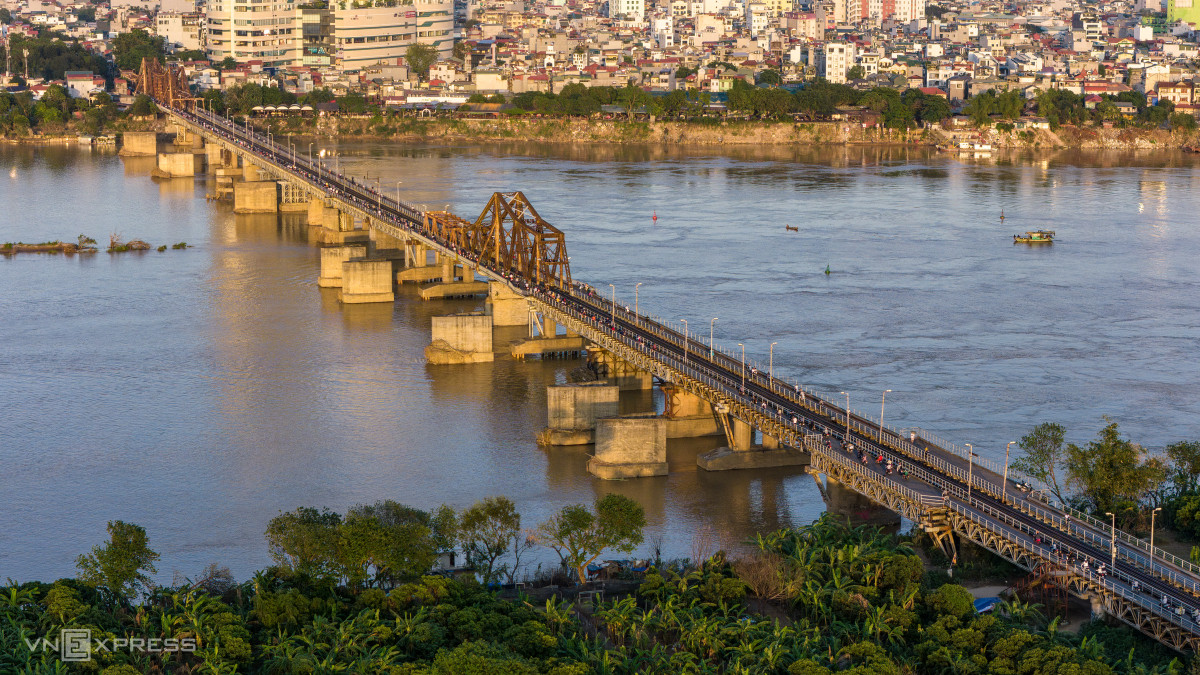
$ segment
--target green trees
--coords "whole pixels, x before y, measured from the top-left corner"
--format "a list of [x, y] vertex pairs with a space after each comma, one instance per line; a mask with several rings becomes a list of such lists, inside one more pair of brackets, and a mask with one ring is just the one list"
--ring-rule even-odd
[[629, 498], [614, 494], [609, 494], [595, 501], [595, 514], [582, 504], [566, 506], [539, 527], [536, 536], [540, 542], [553, 548], [567, 565], [575, 569], [580, 583], [586, 582], [586, 567], [608, 549], [623, 553], [632, 553], [643, 540], [642, 531], [645, 525], [645, 515], [641, 506]]
[[865, 78], [866, 74], [864, 66], [859, 65], [855, 65], [848, 69], [846, 76], [847, 80], [856, 80]]
[[430, 45], [419, 43], [413, 43], [406, 48], [405, 55], [405, 62], [413, 72], [417, 74], [423, 79], [428, 79], [430, 67], [438, 60], [439, 55], [437, 49]]
[[120, 69], [129, 70], [135, 70], [139, 69], [144, 58], [157, 58], [165, 61], [165, 52], [162, 40], [142, 29], [135, 29], [129, 32], [119, 34], [113, 41], [112, 46], [115, 66]]
[[777, 86], [782, 85], [782, 78], [779, 72], [774, 69], [765, 69], [757, 74], [755, 81], [757, 85]]
[[123, 598], [131, 599], [140, 592], [149, 590], [154, 585], [148, 575], [157, 572], [153, 564], [161, 556], [149, 548], [145, 528], [118, 520], [108, 522], [107, 529], [111, 540], [103, 546], [95, 546], [90, 554], [77, 556], [76, 564], [83, 582], [104, 587]]
[[1064, 445], [1065, 429], [1060, 424], [1047, 422], [1039, 424], [1018, 442], [1018, 447], [1025, 452], [1024, 456], [1016, 458], [1011, 465], [1014, 470], [1021, 472], [1045, 485], [1060, 502], [1067, 503], [1058, 475], [1065, 469], [1066, 453]]
[[451, 549], [456, 536], [457, 518], [451, 509], [443, 506], [431, 514], [390, 500], [383, 500], [373, 504], [354, 506], [344, 517], [327, 509], [304, 507], [279, 515], [270, 521], [265, 535], [272, 558], [278, 564], [305, 576], [327, 583], [343, 582], [352, 588], [391, 588], [401, 582], [417, 578], [431, 569], [439, 553]]
[[129, 115], [138, 116], [143, 116], [152, 115], [157, 113], [157, 107], [149, 96], [145, 94], [138, 94], [127, 111]]
[[1117, 423], [1106, 417], [1107, 424], [1100, 432], [1095, 440], [1082, 447], [1068, 443], [1066, 454], [1066, 466], [1070, 484], [1077, 488], [1079, 498], [1084, 506], [1095, 514], [1111, 512], [1126, 520], [1136, 513], [1139, 502], [1157, 485], [1167, 478], [1165, 466], [1155, 458], [1146, 459], [1142, 448], [1120, 436]]
[[461, 513], [459, 521], [459, 539], [468, 562], [472, 566], [485, 584], [493, 583], [507, 569], [507, 565], [498, 565], [499, 558], [510, 552], [510, 544], [516, 540], [520, 532], [521, 517], [510, 499], [502, 497], [489, 497], [479, 501]]

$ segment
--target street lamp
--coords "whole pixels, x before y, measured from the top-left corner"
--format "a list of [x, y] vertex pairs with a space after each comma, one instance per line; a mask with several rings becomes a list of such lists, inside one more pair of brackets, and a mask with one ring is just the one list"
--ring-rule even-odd
[[314, 144], [315, 143], [311, 142], [308, 145], [308, 155], [309, 163], [311, 166], [312, 160], [312, 148]]
[[741, 348], [741, 388], [743, 393], [745, 393], [745, 348], [743, 343], [737, 343]]
[[1111, 517], [1111, 537], [1110, 541], [1111, 547], [1111, 566], [1115, 573], [1115, 568], [1117, 549], [1115, 539], [1115, 514], [1111, 512], [1105, 512], [1105, 514]]
[[968, 504], [971, 497], [973, 482], [973, 458], [975, 454], [973, 450], [973, 444], [968, 443], [963, 444], [968, 448], [968, 462], [969, 466], [968, 479]]
[[1002, 501], [1006, 501], [1006, 494], [1008, 478], [1009, 456], [1011, 446], [1017, 442], [1013, 441], [1007, 443], [1006, 447], [1005, 462], [1002, 493]]
[[849, 396], [848, 392], [843, 391], [838, 393], [840, 393], [846, 396], [846, 404], [845, 408], [846, 412], [846, 435], [843, 444], [843, 449], [846, 449], [851, 440], [850, 419], [850, 409]]
[[376, 181], [377, 183], [376, 194], [377, 192], [377, 210], [381, 212], [382, 210], [382, 202], [381, 181], [381, 177], [377, 177]]
[[884, 411], [885, 404], [886, 398], [886, 393], [889, 393], [893, 391], [889, 389], [883, 391], [881, 399], [881, 412], [879, 426], [879, 434], [878, 439], [881, 444], [882, 442], [882, 434]]
[[773, 379], [773, 349], [777, 342], [773, 342], [770, 344], [769, 361], [769, 378]]
[[639, 317], [639, 298], [638, 293], [639, 289], [643, 282], [638, 282], [635, 286], [635, 322], [640, 324]]
[[688, 355], [688, 346], [690, 340], [688, 334], [688, 323], [686, 319], [680, 319], [683, 323], [685, 328], [684, 343], [684, 359], [686, 362]]
[[719, 317], [713, 317], [710, 323], [710, 353], [709, 357], [711, 361], [714, 355], [713, 350], [713, 329], [715, 322]]
[[1162, 510], [1162, 507], [1157, 507], [1152, 510], [1152, 517], [1150, 539], [1150, 549], [1151, 563], [1154, 556], [1154, 544], [1155, 522], [1155, 517], [1158, 512]]
[[396, 201], [398, 207], [400, 203], [400, 186], [402, 182], [401, 180], [396, 180]]
[[610, 283], [610, 287], [612, 290], [612, 298], [611, 302], [612, 306], [612, 327], [615, 332], [616, 326], [616, 315], [615, 292], [615, 285]]

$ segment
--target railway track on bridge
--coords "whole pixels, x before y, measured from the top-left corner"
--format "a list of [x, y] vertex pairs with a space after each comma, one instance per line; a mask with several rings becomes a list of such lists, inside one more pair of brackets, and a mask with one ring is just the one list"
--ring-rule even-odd
[[[489, 256], [437, 238], [420, 207], [387, 197], [350, 178], [333, 172], [251, 130], [205, 111], [166, 107], [171, 115], [204, 136], [231, 145], [281, 178], [298, 183], [313, 194], [342, 203], [347, 208], [476, 267], [484, 275], [507, 284], [541, 310], [596, 344], [637, 361], [665, 381], [692, 386], [729, 414], [766, 432], [786, 445], [812, 454], [813, 467], [916, 522], [927, 524], [932, 514], [945, 519], [945, 527], [1030, 570], [1042, 561], [1065, 571], [1063, 584], [1074, 594], [1092, 599], [1110, 613], [1176, 650], [1200, 650], [1200, 571], [1121, 532], [1104, 532], [1096, 523], [1028, 498], [991, 479], [988, 468], [975, 471], [959, 450], [904, 438], [893, 430], [875, 425], [801, 388], [759, 372], [746, 373], [745, 364], [667, 326], [635, 314], [570, 278], [569, 269], [555, 278], [527, 278], [528, 270], [506, 268], [500, 255]], [[849, 444], [910, 470], [907, 479], [858, 462], [843, 450]], [[808, 431], [827, 431], [839, 448], [828, 448]], [[1094, 573], [1101, 563], [1112, 567], [1104, 578]], [[1075, 561], [1064, 565], [1064, 553]], [[1115, 566], [1110, 547], [1117, 549]]]

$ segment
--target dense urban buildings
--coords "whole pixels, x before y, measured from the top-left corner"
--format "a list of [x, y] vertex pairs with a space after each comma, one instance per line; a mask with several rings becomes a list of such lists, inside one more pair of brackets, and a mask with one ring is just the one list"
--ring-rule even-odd
[[[529, 91], [558, 93], [567, 85], [637, 87], [660, 96], [675, 90], [710, 93], [716, 106], [735, 85], [796, 87], [818, 78], [864, 90], [879, 87], [943, 96], [957, 113], [976, 94], [1016, 90], [1026, 102], [1049, 90], [1068, 90], [1093, 106], [1105, 95], [1144, 94], [1146, 104], [1169, 100], [1177, 112], [1195, 112], [1198, 7], [1189, 0], [1109, 0], [1089, 4], [1074, 0], [1042, 0], [1027, 3], [900, 0], [315, 0], [121, 0], [99, 5], [68, 1], [3, 0], [4, 39], [61, 35], [111, 60], [114, 42], [123, 34], [143, 29], [161, 40], [167, 53], [183, 53], [192, 83], [199, 91], [253, 82], [301, 93], [327, 86], [339, 94], [356, 91], [387, 104], [405, 104], [410, 96], [424, 103], [458, 104], [474, 93], [513, 96]], [[20, 54], [13, 50], [5, 72], [24, 76]], [[28, 85], [47, 84], [31, 73]], [[413, 64], [414, 47], [424, 54]]]

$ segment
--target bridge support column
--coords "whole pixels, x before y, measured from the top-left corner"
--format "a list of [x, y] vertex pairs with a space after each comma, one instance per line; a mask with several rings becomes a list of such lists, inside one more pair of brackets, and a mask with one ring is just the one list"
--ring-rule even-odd
[[226, 166], [224, 149], [218, 144], [210, 143], [205, 146], [205, 153], [206, 171], [209, 173], [215, 173], [218, 168], [222, 168]]
[[664, 383], [661, 387], [664, 396], [665, 406], [663, 415], [666, 425], [667, 439], [715, 435], [719, 435], [723, 432], [713, 415], [712, 406], [701, 397], [671, 384]]
[[249, 162], [244, 162], [242, 169], [243, 179], [248, 182], [257, 182], [264, 179], [264, 175], [258, 167]]
[[256, 181], [252, 182], [235, 182], [233, 186], [234, 198], [234, 213], [277, 213], [279, 209], [279, 184], [274, 181]]
[[122, 147], [119, 153], [122, 156], [154, 156], [158, 154], [157, 132], [124, 132], [122, 135]]
[[597, 347], [588, 349], [588, 361], [591, 366], [604, 377], [619, 387], [622, 391], [651, 389], [653, 385], [653, 378], [652, 374], [620, 359], [602, 348]]
[[498, 327], [503, 326], [523, 326], [529, 324], [529, 302], [525, 297], [518, 294], [506, 284], [499, 282], [488, 282], [488, 296], [486, 302], [486, 310], [493, 318], [493, 325]]
[[773, 468], [787, 466], [807, 466], [810, 462], [810, 456], [807, 452], [779, 446], [775, 439], [770, 439], [775, 447], [753, 446], [754, 429], [751, 425], [732, 416], [724, 406], [714, 406], [714, 415], [720, 422], [726, 434], [728, 445], [700, 455], [697, 459], [697, 465], [701, 468], [709, 471], [762, 468]]
[[404, 256], [404, 242], [376, 229], [372, 228], [368, 225], [368, 230], [370, 245], [369, 249], [371, 258], [385, 258], [389, 260], [397, 261], [398, 265], [403, 266]]
[[664, 421], [656, 416], [628, 416], [603, 418], [596, 421], [596, 443], [595, 454], [588, 462], [588, 473], [603, 479], [617, 479], [667, 475], [668, 469], [666, 458], [666, 433]]
[[335, 287], [339, 288], [343, 286], [344, 263], [356, 258], [360, 258], [366, 255], [366, 247], [362, 245], [333, 245], [321, 247], [320, 268], [320, 275], [317, 282], [318, 287]]
[[548, 426], [539, 436], [539, 443], [546, 445], [583, 445], [595, 442], [597, 418], [619, 415], [619, 389], [615, 386], [600, 382], [589, 382], [547, 386], [547, 412]]
[[458, 364], [494, 361], [492, 333], [492, 317], [474, 313], [437, 317], [432, 317], [432, 342], [424, 351], [429, 364]]
[[168, 153], [158, 153], [156, 167], [152, 172], [152, 176], [164, 178], [183, 177], [191, 177], [196, 175], [197, 171], [203, 171], [202, 158], [190, 152], [170, 152]]
[[868, 498], [845, 486], [827, 475], [824, 493], [828, 511], [836, 515], [848, 517], [854, 524], [865, 524], [889, 526], [900, 524], [900, 515], [875, 503]]
[[[459, 265], [457, 261], [453, 256], [445, 255], [439, 255], [439, 262], [441, 282], [431, 284], [420, 289], [419, 294], [422, 299], [426, 300], [440, 298], [477, 296], [489, 293], [489, 282], [474, 282], [473, 268], [463, 267], [463, 281], [456, 281]], [[405, 270], [402, 274], [412, 270]]]
[[393, 266], [391, 260], [356, 260], [352, 259], [342, 263], [342, 289], [338, 299], [345, 304], [353, 304], [379, 302], [393, 302], [395, 298], [392, 287], [392, 274]]

